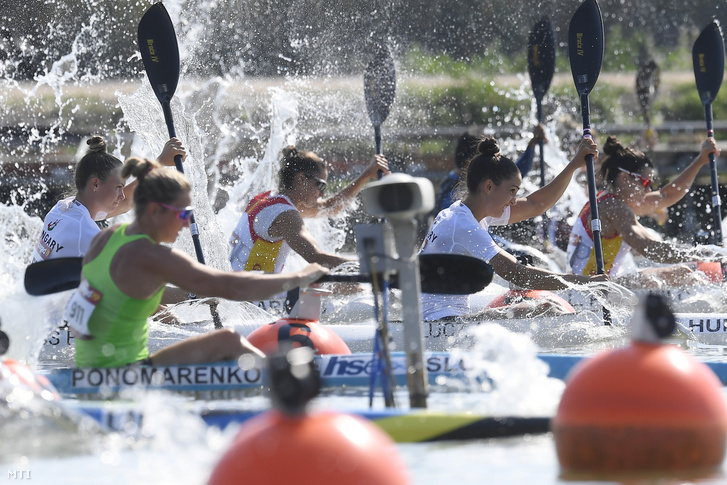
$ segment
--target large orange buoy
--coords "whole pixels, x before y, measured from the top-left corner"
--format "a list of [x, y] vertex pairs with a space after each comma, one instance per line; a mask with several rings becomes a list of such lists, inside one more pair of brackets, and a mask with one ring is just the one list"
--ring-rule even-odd
[[284, 342], [288, 344], [292, 343], [294, 347], [299, 346], [306, 346], [314, 349], [317, 354], [350, 354], [351, 352], [347, 345], [340, 336], [323, 325], [313, 320], [289, 318], [285, 318], [258, 328], [247, 336], [248, 341], [265, 353], [269, 354], [278, 351], [280, 343]]
[[603, 353], [576, 366], [567, 379], [567, 385], [552, 425], [558, 457], [564, 474], [617, 474], [634, 472], [663, 474], [682, 472], [711, 474], [720, 468], [725, 452], [727, 440], [727, 411], [720, 381], [708, 367], [674, 345], [660, 343], [658, 338], [642, 338], [648, 331], [641, 328], [637, 313], [644, 311], [646, 318], [660, 324], [674, 316], [669, 309], [668, 315], [658, 308], [660, 297], [651, 294], [636, 310], [632, 323], [635, 339], [629, 347]]
[[496, 308], [505, 307], [512, 304], [516, 304], [524, 302], [540, 303], [547, 304], [551, 306], [558, 306], [562, 313], [576, 313], [576, 311], [569, 302], [557, 295], [549, 291], [543, 290], [510, 290], [492, 299], [487, 306], [489, 308]]
[[391, 438], [374, 424], [359, 417], [335, 412], [308, 413], [305, 406], [320, 392], [320, 379], [312, 350], [307, 347], [297, 347], [285, 353], [278, 352], [269, 356], [268, 361], [271, 399], [275, 408], [244, 423], [230, 448], [215, 467], [208, 484], [217, 485], [254, 484], [258, 485], [301, 484], [314, 483], [318, 485], [355, 485], [359, 484], [402, 485], [409, 483], [406, 469]]
[[274, 410], [245, 422], [231, 447], [225, 454], [214, 470], [208, 485], [226, 485], [241, 484], [274, 485], [298, 483], [314, 483], [318, 485], [354, 485], [358, 484], [399, 485], [409, 483], [405, 467], [391, 439], [375, 425], [358, 417], [335, 412], [321, 412], [299, 416], [288, 416]]

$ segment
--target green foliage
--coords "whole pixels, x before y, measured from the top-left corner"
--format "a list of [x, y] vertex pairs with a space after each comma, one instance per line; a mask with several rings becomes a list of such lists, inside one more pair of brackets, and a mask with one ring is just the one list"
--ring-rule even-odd
[[426, 126], [450, 126], [487, 125], [500, 126], [504, 124], [516, 124], [529, 115], [530, 102], [517, 99], [509, 90], [497, 86], [492, 79], [471, 75], [448, 82], [441, 82], [428, 85], [403, 85], [399, 100], [408, 112], [417, 114], [418, 120]]
[[489, 75], [517, 73], [527, 72], [527, 53], [523, 52], [515, 54], [504, 55], [498, 45], [494, 44], [484, 49], [482, 55], [474, 55], [464, 59], [457, 59], [442, 53], [437, 54], [427, 51], [420, 44], [414, 44], [405, 52], [399, 68], [414, 75], [445, 75], [455, 78], [471, 76], [475, 73]]
[[[670, 95], [660, 97], [656, 104], [655, 109], [662, 117], [666, 121], [695, 120], [699, 120], [704, 119], [704, 108], [694, 83], [685, 83], [674, 87]], [[727, 93], [720, 92], [712, 105], [713, 113], [715, 119], [727, 119]]]

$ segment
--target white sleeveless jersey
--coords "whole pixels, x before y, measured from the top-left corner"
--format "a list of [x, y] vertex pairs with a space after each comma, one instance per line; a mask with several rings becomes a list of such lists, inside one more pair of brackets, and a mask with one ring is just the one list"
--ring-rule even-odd
[[[488, 231], [489, 225], [504, 225], [508, 223], [510, 218], [510, 207], [508, 205], [500, 218], [487, 217], [478, 222], [468, 207], [458, 200], [448, 208], [441, 211], [436, 218], [424, 242], [421, 254], [445, 253], [472, 256], [488, 262], [503, 250], [495, 243]], [[422, 314], [424, 320], [435, 320], [450, 316], [464, 315], [470, 312], [469, 295], [446, 295], [422, 293]]]
[[71, 196], [58, 202], [47, 215], [44, 220], [41, 236], [32, 254], [33, 262], [64, 257], [80, 257], [85, 255], [94, 236], [100, 232], [100, 228], [92, 218], [87, 208]]

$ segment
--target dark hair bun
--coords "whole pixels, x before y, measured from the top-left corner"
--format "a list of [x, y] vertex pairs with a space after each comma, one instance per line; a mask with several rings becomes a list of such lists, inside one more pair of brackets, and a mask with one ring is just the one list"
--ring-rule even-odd
[[289, 159], [298, 157], [298, 152], [296, 147], [292, 145], [290, 145], [282, 149], [282, 154], [285, 160]]
[[95, 135], [86, 141], [89, 146], [89, 152], [99, 152], [103, 153], [106, 152], [106, 144], [103, 138], [99, 135]]
[[620, 152], [625, 150], [625, 147], [619, 142], [617, 138], [613, 136], [609, 136], [607, 139], [603, 149], [604, 154], [609, 156], [614, 155]]
[[477, 149], [478, 153], [482, 154], [489, 157], [495, 156], [500, 154], [500, 148], [497, 140], [492, 137], [486, 137], [479, 142]]

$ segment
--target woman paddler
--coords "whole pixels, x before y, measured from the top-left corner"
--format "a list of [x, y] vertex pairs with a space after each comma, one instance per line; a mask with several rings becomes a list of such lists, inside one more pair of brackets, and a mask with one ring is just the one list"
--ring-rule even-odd
[[[82, 282], [67, 306], [66, 316], [76, 336], [76, 365], [80, 367], [108, 367], [139, 363], [162, 365], [202, 363], [233, 359], [245, 353], [263, 354], [232, 329], [221, 329], [181, 341], [150, 355], [147, 345], [149, 327], [147, 319], [157, 308], [166, 284], [170, 283], [192, 293], [235, 300], [253, 300], [264, 299], [293, 287], [308, 285], [327, 273], [326, 268], [313, 264], [298, 272], [274, 275], [245, 272], [225, 272], [203, 265], [184, 253], [164, 245], [175, 241], [181, 229], [188, 226], [192, 211], [191, 187], [185, 176], [176, 170], [167, 170], [154, 161], [131, 157], [124, 164], [120, 177], [136, 176], [137, 185], [134, 195], [135, 219], [129, 224], [118, 224], [103, 230], [94, 238], [83, 260]], [[85, 311], [73, 312], [74, 306]]]
[[[684, 249], [666, 241], [662, 241], [640, 224], [639, 216], [652, 214], [676, 204], [687, 194], [700, 168], [708, 163], [710, 152], [718, 157], [720, 153], [713, 138], [707, 138], [702, 144], [700, 154], [674, 180], [657, 190], [652, 189], [656, 174], [653, 164], [645, 154], [638, 150], [625, 147], [614, 137], [609, 136], [603, 149], [606, 156], [601, 165], [601, 174], [607, 187], [597, 196], [601, 229], [601, 236], [605, 271], [617, 282], [631, 288], [659, 288], [665, 286], [683, 286], [691, 284], [702, 284], [709, 281], [704, 273], [684, 264], [678, 265], [673, 264], [703, 260], [718, 260], [726, 258], [707, 246], [701, 249]], [[584, 206], [571, 232], [567, 254], [569, 266], [575, 274], [582, 275], [595, 274], [596, 268], [593, 250], [593, 235], [590, 229], [590, 202]], [[672, 266], [644, 269], [626, 273], [623, 263], [631, 249], [656, 263], [666, 263]], [[716, 276], [721, 280], [721, 269]]]
[[[74, 169], [74, 179], [75, 193], [59, 201], [45, 217], [41, 236], [34, 249], [32, 256], [33, 262], [63, 257], [81, 257], [85, 254], [94, 236], [99, 233], [106, 219], [128, 212], [132, 207], [133, 194], [137, 184], [135, 180], [128, 184], [121, 175], [122, 161], [107, 152], [107, 144], [101, 136], [96, 135], [87, 140], [88, 151], [77, 163]], [[179, 155], [186, 159], [186, 150], [179, 139], [171, 138], [165, 145], [157, 161], [167, 166], [174, 166], [174, 156]]]
[[[525, 197], [517, 198], [522, 182], [521, 172], [513, 161], [501, 154], [498, 142], [493, 137], [485, 137], [477, 144], [477, 153], [470, 162], [466, 175], [467, 192], [464, 198], [438, 214], [423, 244], [421, 254], [440, 253], [461, 254], [480, 258], [491, 265], [496, 274], [519, 287], [527, 289], [552, 290], [564, 289], [574, 284], [608, 281], [607, 275], [589, 276], [557, 273], [519, 263], [514, 257], [494, 242], [488, 231], [489, 225], [502, 225], [519, 222], [542, 214], [555, 204], [567, 187], [575, 171], [585, 165], [585, 155], [590, 154], [597, 158], [598, 152], [595, 142], [590, 139], [583, 139], [580, 143], [577, 153], [560, 174], [544, 187]], [[560, 314], [565, 312], [556, 301], [543, 300], [513, 304], [503, 309], [487, 309], [473, 314], [470, 310], [469, 295], [445, 295], [424, 293], [422, 297], [422, 311], [424, 320], [436, 320], [460, 316], [494, 318], [514, 317], [519, 318], [543, 314]]]
[[363, 188], [370, 179], [375, 179], [379, 170], [388, 175], [388, 161], [381, 155], [377, 155], [361, 174], [351, 183], [330, 197], [324, 197], [327, 186], [329, 171], [323, 160], [314, 153], [290, 146], [283, 148], [278, 190], [265, 192], [257, 195], [249, 203], [232, 234], [230, 241], [231, 247], [230, 260], [233, 270], [257, 270], [269, 273], [282, 273], [289, 252], [293, 250], [309, 263], [318, 263], [328, 268], [333, 268], [351, 259], [321, 250], [304, 223], [304, 218], [310, 218], [335, 215], [347, 206]]

